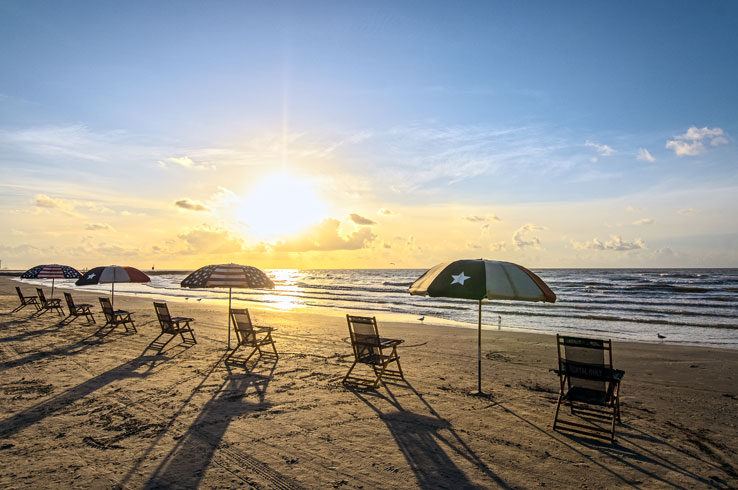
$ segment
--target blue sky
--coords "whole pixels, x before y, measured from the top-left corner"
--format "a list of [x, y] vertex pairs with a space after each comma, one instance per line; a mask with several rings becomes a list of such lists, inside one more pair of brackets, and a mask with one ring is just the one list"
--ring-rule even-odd
[[[5, 175], [0, 202], [3, 228], [12, 232], [0, 241], [3, 264], [32, 265], [34, 261], [144, 261], [197, 263], [230, 255], [267, 266], [381, 266], [390, 262], [419, 268], [455, 256], [482, 255], [538, 266], [738, 266], [736, 214], [738, 71], [737, 5], [730, 2], [466, 2], [162, 2], [0, 2], [0, 167]], [[296, 205], [274, 188], [281, 211], [273, 218], [295, 221], [290, 236], [264, 232], [242, 207], [274, 173], [287, 173], [316, 206]], [[146, 227], [145, 247], [136, 227]], [[229, 244], [221, 247], [204, 246], [208, 241]]]

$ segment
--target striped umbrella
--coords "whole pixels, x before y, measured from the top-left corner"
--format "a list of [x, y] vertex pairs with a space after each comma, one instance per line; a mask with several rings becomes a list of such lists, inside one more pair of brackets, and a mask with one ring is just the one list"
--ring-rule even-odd
[[52, 284], [51, 299], [54, 295], [54, 285], [55, 279], [77, 279], [81, 277], [81, 275], [77, 270], [70, 266], [55, 264], [49, 264], [47, 265], [38, 265], [24, 272], [20, 277], [22, 279], [52, 279]]
[[216, 287], [229, 288], [228, 331], [228, 349], [230, 349], [230, 340], [231, 302], [232, 288], [241, 288], [270, 289], [274, 288], [274, 283], [264, 272], [259, 269], [254, 267], [231, 263], [229, 264], [222, 264], [205, 266], [189, 274], [181, 283], [181, 287], [194, 288], [212, 288]]
[[111, 283], [111, 305], [114, 306], [114, 287], [115, 283], [131, 282], [138, 283], [150, 282], [149, 276], [134, 267], [126, 266], [104, 266], [96, 267], [86, 272], [75, 284], [79, 286]]
[[555, 302], [556, 296], [550, 288], [534, 273], [522, 266], [508, 262], [479, 259], [459, 260], [440, 264], [429, 270], [411, 285], [409, 292], [414, 295], [470, 299], [479, 301], [478, 344], [478, 388], [477, 395], [484, 395], [481, 388], [481, 346], [482, 300], [487, 299], [545, 302]]

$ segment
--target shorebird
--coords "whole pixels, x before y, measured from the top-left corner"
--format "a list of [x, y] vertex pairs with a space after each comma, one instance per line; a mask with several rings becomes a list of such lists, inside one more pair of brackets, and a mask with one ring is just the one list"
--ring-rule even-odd
[[198, 298], [197, 301], [202, 301], [202, 298]]
[[423, 317], [419, 317], [418, 319], [422, 324], [423, 320], [424, 322], [425, 316], [421, 316]]
[[657, 333], [657, 338], [661, 340], [662, 340], [666, 338], [667, 337], [659, 333]]

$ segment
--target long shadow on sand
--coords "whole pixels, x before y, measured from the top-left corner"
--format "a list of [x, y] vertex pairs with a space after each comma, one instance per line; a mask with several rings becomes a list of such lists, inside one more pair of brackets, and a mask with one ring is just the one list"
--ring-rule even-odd
[[[406, 411], [391, 390], [388, 383], [382, 383], [388, 395], [375, 391], [353, 390], [356, 396], [374, 411], [386, 425], [415, 475], [419, 487], [425, 489], [450, 488], [479, 488], [478, 484], [473, 483], [448, 455], [447, 449], [466, 460], [493, 481], [498, 487], [506, 489], [512, 488], [489, 468], [471, 449], [456, 432], [448, 421], [441, 417], [423, 397], [405, 380], [406, 385], [427, 408], [431, 416]], [[380, 404], [388, 403], [395, 409], [389, 412], [381, 411]]]
[[[231, 422], [240, 416], [253, 412], [266, 410], [271, 406], [266, 400], [267, 388], [277, 364], [273, 363], [267, 372], [263, 374], [253, 372], [233, 371], [227, 366], [228, 374], [187, 430], [164, 458], [144, 487], [148, 489], [171, 488], [198, 488], [206, 471], [210, 466], [217, 450], [223, 466], [236, 469], [233, 476], [253, 485], [248, 475], [253, 475], [277, 488], [300, 488], [298, 485], [252, 456], [234, 448], [221, 447], [221, 442]], [[251, 389], [257, 394], [258, 402], [249, 402], [244, 399]]]
[[[728, 488], [719, 486], [714, 478], [708, 479], [687, 469], [679, 461], [671, 461], [665, 456], [659, 455], [653, 450], [645, 447], [645, 443], [652, 446], [665, 445], [677, 449], [664, 440], [635, 429], [626, 424], [619, 425], [615, 443], [581, 435], [558, 431], [554, 432], [547, 428], [541, 427], [500, 403], [495, 402], [491, 407], [497, 407], [516, 418], [547, 437], [554, 440], [564, 448], [575, 453], [593, 465], [617, 478], [621, 487], [640, 488], [646, 483], [645, 487], [652, 486], [655, 481], [666, 487], [683, 490], [699, 487]], [[628, 467], [643, 475], [644, 481], [626, 479], [612, 466], [608, 462]], [[707, 468], [717, 469], [716, 465], [701, 458], [690, 455], [701, 465]], [[685, 484], [676, 481], [668, 476], [669, 473], [680, 476], [679, 480], [690, 482]], [[589, 449], [594, 455], [586, 453], [583, 448]]]
[[78, 400], [116, 381], [135, 378], [143, 379], [150, 375], [155, 367], [168, 359], [163, 359], [159, 356], [140, 356], [116, 367], [46, 400], [24, 410], [10, 417], [0, 421], [0, 438], [8, 437], [19, 432], [51, 415], [56, 413]]

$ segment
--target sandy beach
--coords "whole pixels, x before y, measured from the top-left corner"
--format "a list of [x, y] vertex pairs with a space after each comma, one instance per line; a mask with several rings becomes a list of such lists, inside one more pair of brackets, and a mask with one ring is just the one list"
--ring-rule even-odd
[[[399, 350], [407, 382], [388, 382], [374, 391], [349, 390], [340, 383], [353, 360], [345, 320], [337, 316], [250, 309], [256, 324], [274, 326], [279, 360], [259, 362], [252, 372], [224, 364], [227, 309], [190, 301], [169, 303], [172, 315], [193, 317], [197, 346], [187, 347], [174, 340], [162, 354], [144, 350], [160, 331], [150, 299], [116, 295], [116, 307], [132, 311], [139, 333], [127, 335], [120, 329], [101, 339], [92, 335], [98, 328], [80, 319], [61, 327], [55, 312], [32, 317], [33, 307], [9, 314], [18, 305], [16, 281], [0, 277], [0, 411], [0, 488], [541, 488], [738, 488], [738, 443], [735, 439], [738, 403], [738, 350], [615, 342], [615, 366], [626, 371], [622, 387], [622, 423], [617, 427], [615, 443], [551, 429], [559, 380], [548, 370], [556, 365], [554, 336], [503, 331], [483, 332], [483, 387], [492, 394], [489, 399], [470, 396], [476, 382], [476, 331], [449, 327], [385, 322], [378, 316], [382, 336], [405, 339]], [[92, 304], [99, 327], [102, 318], [96, 294], [73, 289], [76, 302]], [[29, 295], [35, 288], [20, 284]]]

